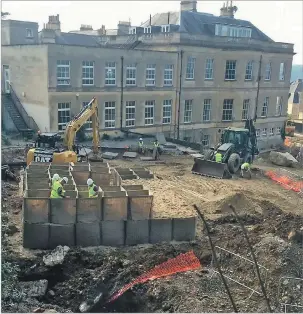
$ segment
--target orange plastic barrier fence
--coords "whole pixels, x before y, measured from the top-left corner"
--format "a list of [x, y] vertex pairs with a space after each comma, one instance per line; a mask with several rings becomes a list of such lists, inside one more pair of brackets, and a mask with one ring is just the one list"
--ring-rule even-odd
[[298, 192], [298, 193], [303, 191], [303, 182], [301, 182], [293, 180], [286, 176], [280, 175], [273, 171], [268, 171], [264, 174], [267, 176], [272, 179], [272, 180], [277, 182], [283, 186], [284, 188]]
[[150, 280], [154, 280], [158, 278], [168, 276], [177, 273], [182, 272], [199, 269], [201, 266], [199, 259], [195, 255], [193, 251], [191, 251], [184, 254], [181, 254], [175, 258], [161, 264], [157, 266], [148, 272], [143, 274], [130, 283], [126, 285], [121, 289], [113, 295], [111, 297], [107, 303], [112, 302], [118, 298], [129, 289], [133, 286], [139, 283], [143, 283]]

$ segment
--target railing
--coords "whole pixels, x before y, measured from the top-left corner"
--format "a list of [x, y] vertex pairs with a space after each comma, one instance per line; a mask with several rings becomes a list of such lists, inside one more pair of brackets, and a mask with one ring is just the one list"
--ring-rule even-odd
[[11, 84], [10, 85], [10, 92], [12, 100], [17, 110], [23, 119], [27, 127], [32, 130], [37, 132], [39, 129], [38, 125], [36, 123], [32, 117], [28, 115], [21, 102], [15, 92]]

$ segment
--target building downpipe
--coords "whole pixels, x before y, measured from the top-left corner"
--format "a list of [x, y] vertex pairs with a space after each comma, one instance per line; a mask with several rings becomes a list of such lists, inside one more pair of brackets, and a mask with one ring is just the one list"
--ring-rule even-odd
[[181, 50], [180, 53], [180, 69], [179, 86], [179, 91], [178, 108], [177, 125], [177, 138], [179, 141], [180, 137], [180, 115], [181, 101], [181, 97], [182, 81], [183, 63], [183, 50]]
[[124, 88], [123, 84], [124, 82], [124, 58], [125, 57], [121, 56], [121, 94], [120, 111], [120, 129], [122, 132], [123, 126], [123, 96]]
[[260, 56], [259, 65], [257, 81], [257, 91], [256, 100], [255, 109], [254, 118], [254, 122], [256, 122], [257, 118], [258, 103], [259, 97], [260, 84], [261, 78], [261, 71], [262, 59], [262, 55]]

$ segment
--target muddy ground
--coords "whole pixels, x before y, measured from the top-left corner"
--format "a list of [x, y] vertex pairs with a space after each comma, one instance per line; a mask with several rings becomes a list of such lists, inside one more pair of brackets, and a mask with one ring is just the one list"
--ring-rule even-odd
[[[103, 300], [92, 309], [93, 312], [229, 312], [233, 311], [220, 277], [214, 271], [211, 252], [206, 233], [199, 219], [197, 227], [197, 237], [195, 243], [177, 243], [141, 246], [115, 249], [102, 247], [86, 249], [74, 248], [68, 252], [62, 265], [51, 267], [45, 266], [42, 259], [47, 252], [22, 249], [22, 228], [21, 219], [22, 197], [16, 183], [2, 183], [2, 312], [29, 312], [36, 311], [79, 312], [79, 305], [87, 299], [91, 299], [103, 291]], [[200, 206], [210, 226], [212, 239], [216, 245], [229, 251], [229, 253], [217, 248], [221, 266], [225, 275], [239, 283], [227, 280], [239, 312], [268, 312], [264, 298], [257, 293], [261, 291], [254, 270], [250, 262], [233, 254], [252, 260], [240, 227], [227, 206], [233, 203], [247, 228], [249, 237], [261, 268], [261, 277], [266, 278], [266, 288], [273, 311], [284, 311], [280, 303], [294, 304], [303, 306], [303, 282], [282, 277], [303, 278], [303, 249], [301, 239], [288, 240], [288, 234], [292, 229], [299, 230], [303, 225], [303, 200], [294, 192], [285, 190], [277, 184], [264, 177], [260, 171], [255, 171], [252, 180], [236, 178], [232, 180], [219, 180], [197, 176], [189, 173], [194, 160], [187, 156], [176, 157], [161, 156], [166, 163], [148, 166], [156, 175], [155, 179], [132, 182], [126, 181], [125, 183], [141, 183], [154, 194], [153, 217], [195, 216], [192, 205], [196, 204]], [[114, 292], [155, 266], [165, 261], [193, 249], [202, 264], [201, 269], [159, 279], [135, 286], [111, 304], [105, 304], [106, 299]], [[48, 279], [48, 288], [46, 294], [38, 298], [30, 298], [22, 293], [19, 282]], [[135, 162], [116, 160], [109, 163], [114, 166], [131, 166]], [[302, 312], [302, 308], [292, 307], [293, 312]], [[258, 291], [253, 294], [251, 289]]]

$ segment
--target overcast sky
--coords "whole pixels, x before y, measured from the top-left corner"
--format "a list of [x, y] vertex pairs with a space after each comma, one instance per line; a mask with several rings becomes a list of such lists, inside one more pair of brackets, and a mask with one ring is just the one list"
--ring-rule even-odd
[[[108, 28], [116, 28], [119, 21], [131, 21], [132, 25], [137, 25], [149, 19], [149, 14], [154, 14], [160, 12], [179, 11], [180, 1], [143, 1], [2, 1], [2, 10], [11, 14], [9, 19], [34, 21], [39, 23], [39, 30], [48, 20], [48, 16], [59, 14], [61, 23], [61, 29], [66, 32], [79, 29], [81, 24], [87, 24], [92, 25], [94, 29], [99, 29], [103, 23]], [[266, 34], [274, 40], [278, 42], [294, 43], [296, 55], [293, 64], [303, 64], [303, 45], [302, 41], [303, 35], [303, 20], [302, 22], [303, 8], [302, 1], [245, 1], [241, 0], [232, 2], [238, 7], [235, 17], [240, 19], [249, 20]], [[198, 11], [219, 15], [223, 1], [198, 1]]]

